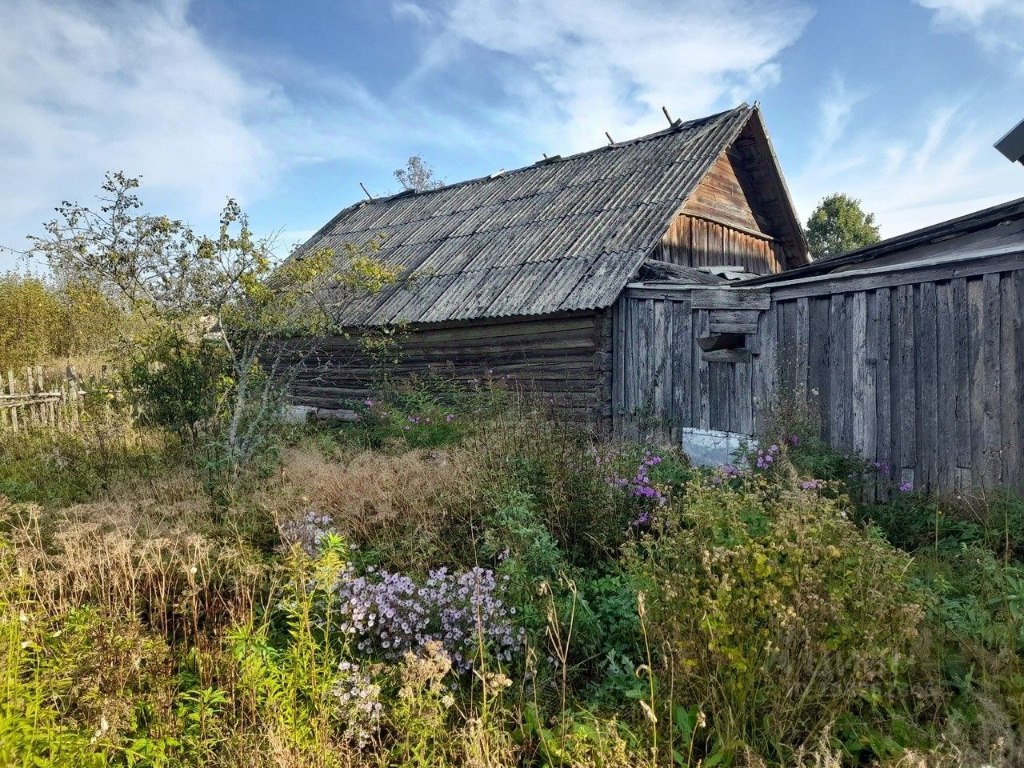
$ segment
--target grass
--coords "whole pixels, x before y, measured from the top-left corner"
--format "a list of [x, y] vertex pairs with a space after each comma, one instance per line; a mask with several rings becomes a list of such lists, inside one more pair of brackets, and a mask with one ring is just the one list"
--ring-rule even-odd
[[849, 476], [857, 458], [832, 455], [791, 419], [778, 434], [770, 467], [744, 472], [699, 470], [673, 450], [607, 444], [561, 422], [516, 392], [487, 389], [470, 395], [435, 385], [362, 403], [363, 418], [355, 424], [282, 430], [271, 463], [212, 493], [208, 467], [175, 438], [113, 419], [69, 435], [3, 435], [0, 458], [0, 764], [30, 766], [446, 766], [890, 766], [1019, 765], [1024, 757], [1024, 501], [1007, 495], [938, 500], [899, 493], [887, 504], [860, 504]]

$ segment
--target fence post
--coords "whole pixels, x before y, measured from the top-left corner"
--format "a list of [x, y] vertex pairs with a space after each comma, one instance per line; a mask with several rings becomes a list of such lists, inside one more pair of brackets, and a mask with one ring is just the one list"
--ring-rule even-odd
[[39, 421], [38, 407], [33, 397], [34, 391], [33, 379], [31, 366], [25, 367], [27, 401], [26, 408], [27, 415], [26, 422], [32, 426], [38, 425]]
[[73, 367], [69, 365], [66, 371], [66, 379], [70, 396], [71, 420], [76, 427], [80, 426], [80, 416], [79, 409], [80, 405], [78, 380]]
[[8, 369], [7, 376], [9, 393], [12, 397], [10, 411], [9, 409], [12, 431], [17, 432], [19, 424], [18, 413], [18, 409], [14, 397], [16, 394], [16, 385], [13, 370]]

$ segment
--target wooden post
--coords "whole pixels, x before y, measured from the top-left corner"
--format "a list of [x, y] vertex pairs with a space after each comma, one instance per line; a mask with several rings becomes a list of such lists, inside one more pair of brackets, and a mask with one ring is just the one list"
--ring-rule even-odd
[[38, 425], [39, 419], [38, 411], [33, 396], [34, 390], [32, 370], [30, 366], [25, 368], [27, 401], [26, 411], [27, 413], [27, 422], [33, 426]]
[[42, 366], [36, 366], [35, 370], [37, 390], [40, 394], [41, 398], [40, 407], [40, 414], [41, 422], [52, 428], [54, 424], [53, 403], [46, 388], [44, 375]]
[[17, 391], [16, 382], [14, 375], [13, 370], [9, 369], [7, 374], [9, 393], [12, 397], [12, 404], [10, 408], [10, 415], [12, 431], [17, 432], [19, 428], [18, 408], [16, 402], [13, 398]]
[[67, 366], [66, 377], [70, 398], [70, 417], [76, 428], [80, 425], [80, 408], [81, 402], [79, 396], [79, 388], [78, 379], [72, 366]]

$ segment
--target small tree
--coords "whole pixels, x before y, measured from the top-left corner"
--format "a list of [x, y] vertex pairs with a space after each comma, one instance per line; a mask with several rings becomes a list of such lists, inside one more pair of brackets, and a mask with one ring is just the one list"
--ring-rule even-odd
[[438, 189], [444, 186], [443, 182], [435, 178], [433, 168], [418, 155], [414, 155], [409, 158], [405, 167], [394, 171], [394, 177], [402, 186], [403, 190], [413, 190], [419, 192]]
[[874, 214], [866, 213], [862, 210], [860, 201], [842, 193], [836, 193], [824, 198], [808, 219], [806, 233], [810, 252], [816, 258], [820, 259], [841, 254], [880, 241], [879, 229], [875, 222]]
[[318, 349], [317, 341], [331, 329], [331, 317], [322, 299], [329, 294], [377, 292], [396, 278], [395, 273], [372, 259], [372, 249], [346, 248], [339, 265], [329, 249], [274, 263], [271, 240], [255, 238], [239, 205], [230, 199], [224, 208], [216, 238], [199, 235], [181, 221], [145, 214], [136, 193], [140, 181], [116, 172], [105, 177], [98, 211], [67, 201], [57, 208], [58, 218], [45, 225], [46, 237], [35, 238], [34, 251], [46, 257], [56, 274], [101, 288], [141, 319], [123, 338], [122, 369], [151, 419], [184, 435], [211, 437], [219, 461], [232, 473], [255, 457], [266, 444], [284, 391]]

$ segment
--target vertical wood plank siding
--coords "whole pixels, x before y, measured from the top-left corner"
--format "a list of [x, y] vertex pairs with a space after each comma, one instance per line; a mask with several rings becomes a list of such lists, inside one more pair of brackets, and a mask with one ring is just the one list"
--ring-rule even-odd
[[653, 256], [659, 260], [690, 267], [715, 266], [740, 266], [750, 273], [761, 275], [781, 272], [780, 261], [783, 256], [780, 246], [770, 237], [753, 231], [742, 230], [718, 220], [683, 213], [675, 218]]
[[[539, 392], [552, 400], [559, 410], [575, 419], [610, 429], [614, 381], [612, 370], [612, 312], [601, 312], [504, 321], [480, 321], [414, 329], [398, 343], [398, 362], [386, 367], [393, 381], [433, 375], [462, 384], [489, 378]], [[346, 401], [360, 401], [370, 394], [381, 373], [367, 356], [359, 351], [355, 338], [334, 337], [326, 342], [315, 361], [297, 378], [290, 391], [293, 403], [325, 409], [344, 408]]]
[[[1024, 268], [996, 266], [981, 274], [962, 274], [951, 265], [947, 273], [902, 271], [871, 276], [749, 289], [629, 290], [620, 301], [616, 331], [616, 372], [628, 382], [615, 390], [613, 408], [617, 433], [649, 439], [676, 439], [682, 426], [750, 433], [763, 427], [771, 405], [785, 397], [810, 408], [830, 445], [891, 466], [893, 480], [936, 491], [1003, 487], [1024, 490]], [[757, 318], [757, 332], [746, 334], [745, 350], [734, 351], [727, 359], [713, 352], [709, 361], [696, 344], [724, 310], [703, 308], [714, 305], [708, 295], [759, 294], [766, 299]], [[638, 349], [671, 350], [671, 389], [654, 397], [633, 382], [648, 382], [652, 374], [641, 370], [656, 363]], [[651, 323], [654, 316], [672, 316], [672, 324]], [[644, 329], [644, 346], [637, 344], [638, 329]]]

